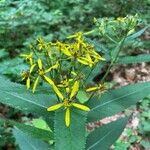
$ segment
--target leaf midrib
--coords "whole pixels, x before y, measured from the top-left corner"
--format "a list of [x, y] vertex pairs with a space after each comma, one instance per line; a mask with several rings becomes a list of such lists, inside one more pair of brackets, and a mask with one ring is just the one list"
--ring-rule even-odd
[[[34, 145], [30, 144], [32, 143], [30, 142], [25, 138], [24, 137], [24, 135], [23, 137], [21, 133], [20, 135], [22, 138], [23, 140], [24, 138], [24, 140], [28, 145], [29, 143], [29, 146], [35, 150], [37, 150], [37, 149]], [[19, 128], [15, 127], [16, 130], [19, 130], [17, 129]]]
[[[98, 105], [97, 106], [92, 108], [91, 110], [94, 110], [103, 106], [110, 103], [122, 98], [124, 98], [128, 96], [136, 93], [142, 90], [136, 90], [138, 91], [134, 91], [128, 94], [115, 98], [109, 101], [102, 104]], [[147, 88], [150, 87], [150, 86], [148, 86], [142, 89], [143, 90]]]
[[113, 128], [112, 130], [108, 132], [105, 136], [102, 137], [104, 138], [102, 138], [90, 146], [87, 150], [89, 150], [99, 143], [104, 139], [105, 139], [105, 137], [112, 133], [114, 130]]
[[23, 97], [20, 97], [20, 96], [13, 93], [8, 92], [1, 90], [0, 91], [1, 91], [7, 94], [15, 97], [23, 100], [38, 106], [44, 108], [45, 110], [46, 107], [42, 105], [38, 104], [33, 101], [31, 101]]

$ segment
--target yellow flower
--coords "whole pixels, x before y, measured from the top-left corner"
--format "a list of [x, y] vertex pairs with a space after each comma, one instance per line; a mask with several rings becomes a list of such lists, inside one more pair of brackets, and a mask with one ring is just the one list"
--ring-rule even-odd
[[[71, 89], [68, 90], [71, 92], [69, 93], [70, 95], [69, 96], [70, 99], [72, 99], [77, 93], [79, 88], [79, 81], [75, 81], [72, 87], [71, 87]], [[58, 97], [59, 97], [61, 100], [64, 100], [64, 97], [62, 94], [59, 90], [56, 85], [53, 85], [53, 89]], [[69, 84], [69, 81], [67, 81], [68, 83], [67, 84]], [[69, 89], [69, 86], [68, 86]], [[68, 94], [68, 93], [67, 94]]]
[[99, 61], [102, 60], [106, 60], [98, 54], [94, 49], [92, 45], [89, 44], [84, 41], [83, 35], [86, 35], [91, 33], [94, 31], [91, 31], [86, 33], [79, 32], [74, 35], [69, 36], [68, 38], [75, 38], [76, 40], [76, 42], [72, 44], [71, 44], [65, 48], [62, 49], [62, 52], [66, 53], [66, 48], [67, 50], [67, 54], [65, 55], [72, 57], [70, 58], [78, 59], [76, 60], [82, 64], [92, 67], [94, 65]]
[[40, 36], [37, 40], [38, 49], [40, 50], [44, 48], [48, 48], [47, 47], [46, 43], [45, 43], [43, 38], [41, 37]]
[[72, 57], [72, 55], [69, 49], [68, 50], [69, 46], [68, 45], [63, 43], [59, 41], [58, 40], [55, 44], [56, 47], [62, 52], [66, 55], [70, 57], [71, 55]]
[[87, 88], [86, 91], [87, 92], [94, 92], [98, 91], [103, 92], [107, 89], [106, 84], [99, 84], [96, 86]]
[[35, 64], [31, 66], [29, 72], [27, 71], [28, 72], [23, 72], [22, 77], [22, 81], [26, 80], [26, 86], [28, 90], [30, 87], [30, 81], [31, 83], [30, 76], [31, 74], [36, 65]]
[[76, 42], [72, 43], [68, 43], [66, 44], [59, 41], [56, 41], [58, 42], [51, 44], [55, 47], [60, 51], [67, 56], [68, 56], [69, 59], [74, 59], [78, 61], [80, 63], [84, 65], [90, 66], [90, 67], [94, 66], [97, 62], [101, 60], [106, 60], [100, 56], [94, 49], [94, 47], [90, 44], [89, 44], [86, 42], [85, 41], [83, 35], [87, 35], [93, 32], [93, 30], [91, 31], [85, 33], [81, 32], [79, 32], [77, 33], [68, 37], [69, 38], [75, 38]]
[[59, 64], [57, 63], [48, 69], [44, 70], [43, 67], [41, 59], [38, 59], [37, 64], [38, 62], [38, 73], [40, 75], [36, 78], [33, 86], [33, 91], [32, 89], [33, 93], [34, 93], [36, 89], [39, 79], [39, 77], [41, 77], [45, 80], [51, 85], [55, 84], [54, 83], [50, 78], [46, 76], [46, 73], [50, 72], [51, 70], [56, 69], [58, 68]]
[[117, 21], [121, 22], [125, 22], [125, 18], [121, 17], [119, 17], [118, 16]]
[[33, 52], [28, 53], [30, 54], [20, 54], [22, 55], [20, 56], [25, 58], [27, 62], [29, 62], [30, 65], [33, 65]]
[[93, 66], [93, 62], [90, 57], [88, 58], [84, 57], [81, 57], [77, 58], [78, 62], [80, 62], [82, 64], [87, 65], [91, 67]]
[[99, 62], [97, 61], [103, 60], [104, 62], [105, 58], [101, 57], [97, 52], [96, 53], [94, 49], [92, 49], [88, 51], [89, 54], [92, 60], [93, 58], [94, 62]]
[[72, 78], [72, 77], [70, 78], [66, 77], [68, 76], [66, 75], [63, 76], [63, 80], [61, 81], [59, 81], [61, 82], [57, 84], [57, 87], [61, 88], [65, 88], [67, 93], [69, 93], [70, 89], [69, 88], [70, 81], [71, 82], [75, 79], [73, 79], [75, 77], [77, 77], [77, 73], [73, 71], [71, 71], [71, 75], [74, 77]]
[[95, 16], [93, 19], [94, 24], [95, 23], [97, 22], [97, 18]]
[[64, 79], [58, 84], [56, 85], [61, 88], [65, 88], [67, 93], [69, 93], [69, 82], [73, 81], [73, 79], [68, 79], [67, 76], [64, 76]]
[[80, 104], [73, 102], [73, 99], [77, 93], [79, 89], [79, 81], [75, 81], [70, 91], [71, 91], [69, 95], [67, 95], [69, 96], [65, 98], [63, 95], [55, 85], [53, 88], [55, 92], [62, 101], [61, 103], [53, 105], [47, 108], [48, 111], [54, 111], [62, 107], [64, 107], [65, 111], [65, 123], [68, 128], [70, 125], [71, 120], [70, 119], [70, 111], [71, 107], [73, 107], [86, 111], [90, 111], [90, 107], [89, 109], [88, 107], [81, 104]]

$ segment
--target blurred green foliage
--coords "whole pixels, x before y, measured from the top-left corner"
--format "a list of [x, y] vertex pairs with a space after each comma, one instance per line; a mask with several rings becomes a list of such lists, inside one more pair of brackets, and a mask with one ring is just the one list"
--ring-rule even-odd
[[106, 0], [94, 0], [90, 1], [84, 0], [57, 0], [53, 1], [45, 0], [2, 0], [0, 3], [0, 48], [9, 50], [12, 56], [16, 55], [20, 49], [32, 42], [36, 37], [41, 35], [45, 36], [47, 40], [63, 39], [69, 34], [77, 30], [88, 30], [88, 28], [92, 26], [93, 18], [95, 17], [99, 18], [100, 17], [118, 17], [122, 16], [123, 17], [127, 15], [127, 14], [131, 14], [135, 15], [137, 13], [142, 15], [143, 14], [148, 15], [148, 7], [150, 4], [150, 0], [116, 0], [112, 1]]

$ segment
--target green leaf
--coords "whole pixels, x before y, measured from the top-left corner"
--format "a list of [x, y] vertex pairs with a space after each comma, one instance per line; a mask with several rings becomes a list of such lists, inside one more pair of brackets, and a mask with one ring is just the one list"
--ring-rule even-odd
[[13, 83], [5, 79], [0, 77], [0, 102], [2, 103], [18, 109], [22, 111], [27, 112], [38, 114], [39, 116], [43, 116], [45, 117], [50, 116], [48, 117], [53, 117], [52, 114], [47, 111], [47, 107], [56, 103], [56, 98], [51, 94], [48, 95], [44, 94], [38, 94], [38, 91], [37, 94], [33, 94], [29, 91], [26, 90], [25, 86], [23, 86], [19, 84]]
[[48, 126], [46, 122], [41, 118], [37, 118], [39, 119], [33, 119], [32, 122], [33, 126], [37, 128], [47, 130], [47, 131], [51, 131], [51, 130]]
[[146, 140], [142, 140], [140, 143], [145, 149], [149, 149], [150, 147], [150, 143], [147, 139], [147, 142]]
[[4, 58], [9, 56], [9, 53], [5, 50], [7, 49], [0, 49], [0, 59]]
[[80, 103], [84, 103], [88, 101], [89, 99], [89, 98], [86, 92], [82, 90], [80, 90], [77, 95], [78, 96], [76, 96], [78, 100]]
[[17, 58], [9, 59], [3, 59], [5, 60], [1, 62], [0, 65], [0, 71], [2, 74], [13, 75], [11, 74], [15, 75], [20, 76], [20, 74], [21, 74], [23, 70], [27, 70], [28, 68], [28, 66], [27, 65], [23, 63], [23, 59], [16, 57]]
[[148, 27], [146, 27], [142, 29], [135, 33], [131, 35], [126, 38], [125, 42], [130, 41], [142, 35]]
[[116, 144], [115, 143], [115, 147], [114, 150], [128, 150], [129, 146], [130, 148], [130, 143], [128, 142], [120, 142]]
[[108, 150], [111, 145], [116, 141], [122, 132], [127, 122], [128, 118], [123, 118], [125, 119], [121, 119], [103, 126], [96, 129], [88, 135], [87, 141], [86, 150]]
[[32, 136], [39, 139], [49, 141], [53, 139], [53, 133], [49, 131], [37, 128], [30, 125], [25, 125], [27, 124], [20, 123], [10, 120], [8, 120], [0, 119], [0, 122], [4, 122], [2, 123], [6, 122], [11, 125], [15, 126], [23, 132], [30, 136]]
[[109, 91], [108, 91], [99, 98], [96, 96], [91, 99], [87, 104], [91, 109], [91, 110], [88, 114], [88, 121], [95, 121], [103, 118], [109, 116], [111, 116], [124, 110], [132, 105], [135, 105], [137, 102], [145, 97], [150, 94], [150, 82], [145, 82], [143, 83], [139, 83], [131, 85], [125, 86], [121, 88]]
[[111, 59], [115, 60], [115, 59], [119, 53], [119, 52], [122, 48], [124, 44], [125, 40], [125, 38], [124, 38], [119, 42], [118, 43], [115, 48], [111, 51]]
[[150, 55], [148, 54], [140, 54], [142, 55], [134, 56], [129, 56], [119, 57], [118, 61], [115, 63], [120, 64], [130, 64], [139, 63], [146, 62], [150, 62]]
[[48, 144], [38, 139], [36, 139], [25, 134], [20, 130], [18, 128], [14, 128], [16, 129], [13, 129], [13, 133], [16, 139], [16, 142], [19, 146], [21, 150], [48, 150], [49, 148]]
[[83, 150], [85, 147], [85, 141], [86, 137], [85, 136], [86, 132], [85, 127], [86, 117], [86, 113], [82, 111], [76, 110], [71, 110], [71, 123], [69, 127], [66, 127], [65, 122], [65, 112], [62, 108], [61, 110], [57, 111], [55, 115], [55, 143], [55, 149], [58, 150]]

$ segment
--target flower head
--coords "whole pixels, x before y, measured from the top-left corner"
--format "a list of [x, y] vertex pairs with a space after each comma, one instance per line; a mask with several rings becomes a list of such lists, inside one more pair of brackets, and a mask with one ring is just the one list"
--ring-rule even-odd
[[40, 36], [37, 40], [37, 45], [39, 50], [42, 50], [43, 48], [47, 48], [47, 46], [43, 38], [41, 37]]
[[36, 65], [34, 63], [32, 66], [31, 64], [30, 70], [25, 72], [23, 72], [22, 77], [22, 81], [26, 80], [26, 86], [28, 90], [30, 87], [31, 82], [30, 84], [31, 80], [30, 78], [32, 71], [33, 73], [33, 69], [34, 69]]
[[90, 66], [90, 67], [94, 66], [97, 62], [101, 60], [106, 60], [102, 57], [95, 51], [93, 46], [85, 41], [83, 35], [85, 34], [81, 32], [79, 32], [74, 35], [69, 36], [68, 38], [75, 38], [75, 40], [76, 42], [70, 44], [66, 44], [58, 43], [61, 44], [60, 50], [66, 55], [71, 58], [75, 59], [80, 63], [84, 65]]
[[63, 95], [55, 85], [53, 87], [54, 90], [57, 95], [62, 101], [62, 102], [49, 107], [47, 110], [50, 111], [54, 111], [62, 107], [65, 109], [65, 123], [68, 128], [69, 126], [71, 121], [70, 120], [70, 113], [71, 115], [70, 111], [71, 107], [73, 107], [77, 108], [81, 110], [88, 111], [90, 111], [90, 107], [89, 109], [88, 107], [81, 104], [76, 103], [74, 102], [74, 98], [77, 93], [79, 89], [79, 81], [75, 81], [73, 85], [70, 90], [70, 92], [65, 98]]
[[33, 65], [33, 52], [28, 53], [30, 54], [21, 54], [21, 57], [24, 57], [27, 62], [29, 62], [30, 65]]
[[54, 83], [47, 75], [46, 77], [46, 73], [50, 72], [51, 70], [56, 69], [58, 68], [59, 64], [57, 63], [49, 68], [45, 70], [44, 70], [42, 62], [41, 58], [40, 60], [39, 58], [37, 62], [38, 66], [38, 75], [36, 79], [35, 80], [33, 87], [33, 94], [35, 92], [39, 79], [40, 76], [42, 78], [50, 84], [53, 85]]

